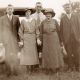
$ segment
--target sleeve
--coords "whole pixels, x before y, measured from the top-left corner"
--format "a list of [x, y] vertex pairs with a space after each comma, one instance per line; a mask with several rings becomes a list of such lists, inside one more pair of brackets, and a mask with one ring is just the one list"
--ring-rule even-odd
[[39, 37], [42, 42], [43, 42], [43, 22], [42, 22], [39, 28], [40, 32], [40, 36]]
[[18, 35], [19, 33], [20, 42], [23, 42], [23, 38], [24, 32], [24, 26], [23, 21], [22, 19], [21, 24], [19, 28]]
[[55, 20], [56, 26], [57, 31], [59, 39], [60, 41], [60, 27], [57, 21], [58, 20]]
[[[17, 30], [16, 28], [17, 32], [18, 33], [19, 32], [20, 22], [18, 17], [17, 19]], [[18, 35], [17, 33], [17, 37], [18, 41], [20, 41], [19, 34]]]
[[3, 29], [2, 24], [2, 20], [0, 18], [0, 43], [4, 42], [3, 41]]
[[60, 25], [60, 41], [62, 44], [63, 40], [63, 20], [61, 18]]

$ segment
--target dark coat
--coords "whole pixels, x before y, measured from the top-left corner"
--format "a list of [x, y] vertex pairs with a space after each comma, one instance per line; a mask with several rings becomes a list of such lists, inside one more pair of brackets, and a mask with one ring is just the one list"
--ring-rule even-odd
[[5, 15], [1, 17], [0, 20], [0, 42], [2, 42], [3, 43], [6, 50], [6, 62], [8, 62], [8, 64], [12, 65], [16, 64], [17, 60], [17, 54], [19, 50], [18, 43], [19, 38], [18, 35], [18, 30], [20, 22], [19, 24], [19, 18], [13, 15], [12, 17], [12, 21], [10, 21], [7, 15]]
[[[75, 63], [77, 66], [75, 67], [78, 67], [79, 63], [79, 59], [80, 47], [80, 28], [79, 17], [78, 19], [79, 16], [75, 13], [74, 12], [71, 16], [71, 17], [69, 20], [66, 14], [61, 18], [60, 26], [60, 30], [61, 42], [63, 42], [64, 45], [68, 55], [68, 59], [69, 67], [72, 67], [72, 62], [73, 64], [75, 62]], [[74, 57], [74, 62], [73, 61], [73, 59], [72, 54]]]
[[69, 43], [69, 41], [74, 40], [76, 42], [78, 42], [80, 37], [79, 33], [80, 35], [80, 25], [78, 24], [80, 24], [76, 14], [74, 12], [71, 16], [71, 18], [69, 20], [66, 14], [61, 18], [60, 27], [61, 43], [62, 42], [65, 44]]

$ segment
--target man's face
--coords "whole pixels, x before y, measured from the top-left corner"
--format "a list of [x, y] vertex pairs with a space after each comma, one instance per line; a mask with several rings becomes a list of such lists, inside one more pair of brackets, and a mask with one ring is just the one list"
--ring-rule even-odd
[[13, 7], [14, 6], [8, 6], [6, 10], [7, 14], [12, 15], [14, 10]]
[[42, 8], [42, 6], [36, 6], [36, 10], [38, 13], [41, 12]]
[[71, 8], [72, 7], [68, 6], [64, 9], [67, 14], [70, 14], [71, 12]]

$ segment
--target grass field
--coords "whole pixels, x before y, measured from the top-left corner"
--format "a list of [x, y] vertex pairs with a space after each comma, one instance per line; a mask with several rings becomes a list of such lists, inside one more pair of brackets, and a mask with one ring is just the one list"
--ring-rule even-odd
[[49, 74], [47, 75], [42, 72], [38, 72], [30, 74], [24, 73], [19, 74], [18, 76], [14, 76], [6, 77], [6, 75], [2, 74], [0, 76], [0, 80], [80, 80], [80, 73], [78, 72], [72, 71], [74, 72], [62, 72], [53, 74]]
[[19, 66], [21, 67], [19, 67], [20, 71], [19, 69], [19, 75], [17, 76], [13, 76], [7, 77], [5, 74], [5, 68], [3, 68], [3, 65], [0, 65], [0, 80], [80, 80], [80, 72], [73, 71], [71, 72], [61, 72], [50, 74], [45, 74], [43, 70], [42, 72], [42, 68], [41, 71], [39, 68], [38, 71], [31, 74], [27, 74], [26, 71], [26, 67]]

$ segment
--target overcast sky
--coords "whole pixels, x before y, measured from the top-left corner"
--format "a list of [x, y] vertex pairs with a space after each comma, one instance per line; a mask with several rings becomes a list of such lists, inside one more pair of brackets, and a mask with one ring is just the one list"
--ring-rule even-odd
[[[35, 3], [39, 1], [40, 2], [41, 2], [44, 8], [50, 8], [54, 9], [54, 10], [56, 13], [57, 18], [61, 13], [63, 10], [62, 5], [66, 3], [67, 2], [69, 2], [69, 0], [5, 0], [0, 0], [0, 7], [5, 7], [9, 4], [11, 4], [15, 7], [35, 7]], [[80, 0], [70, 0], [71, 1], [80, 1]]]

